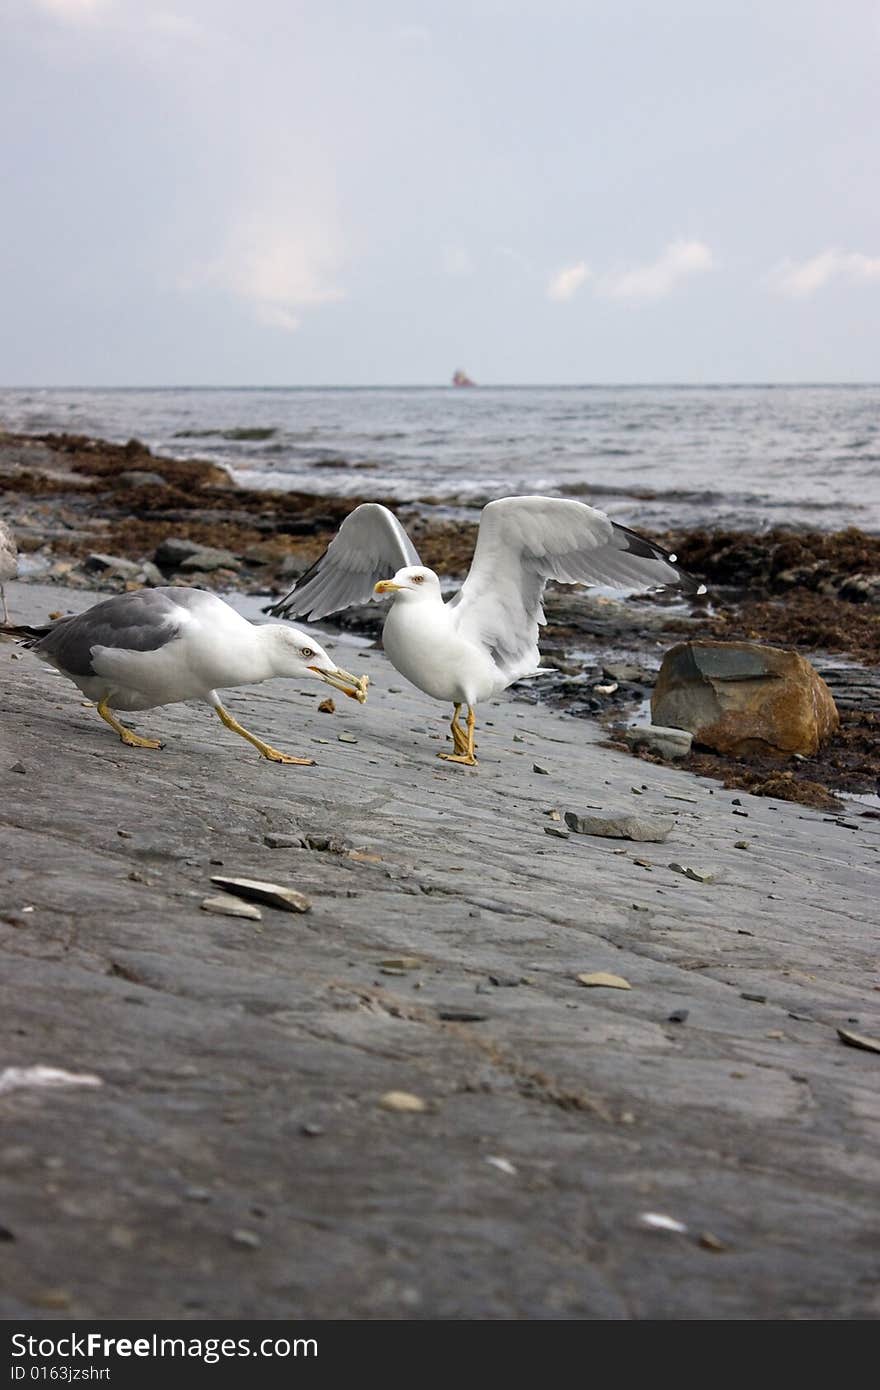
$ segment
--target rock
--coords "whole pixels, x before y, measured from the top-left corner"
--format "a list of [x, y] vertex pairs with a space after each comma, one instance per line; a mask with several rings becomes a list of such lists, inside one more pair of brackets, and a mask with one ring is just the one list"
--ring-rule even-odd
[[100, 553], [92, 553], [85, 558], [82, 567], [89, 574], [104, 574], [115, 573], [127, 578], [135, 578], [139, 573], [142, 567], [137, 563], [124, 558]]
[[570, 832], [555, 824], [550, 824], [543, 827], [544, 833], [551, 836], [566, 840], [570, 838]]
[[9, 771], [12, 772], [23, 775], [27, 775], [27, 768], [21, 762], [17, 762], [10, 766]]
[[445, 1021], [461, 1023], [485, 1022], [489, 1016], [484, 1012], [463, 1006], [448, 1005], [438, 1007], [437, 1016], [441, 1021]]
[[155, 486], [166, 487], [166, 479], [157, 472], [141, 470], [127, 470], [118, 474], [115, 480], [119, 486], [138, 487]]
[[223, 568], [239, 570], [241, 563], [237, 556], [228, 550], [205, 546], [198, 549], [181, 561], [178, 567], [184, 572], [210, 572]]
[[614, 817], [592, 816], [579, 816], [576, 812], [566, 811], [564, 819], [570, 830], [576, 833], [609, 838], [618, 838], [644, 842], [659, 842], [665, 840], [675, 824], [674, 818], [660, 815], [622, 815]]
[[685, 1008], [681, 1008], [673, 1011], [668, 1017], [668, 1022], [679, 1024], [685, 1023], [689, 1015], [689, 1010]]
[[874, 1038], [845, 1029], [838, 1028], [837, 1033], [841, 1041], [850, 1046], [875, 1053], [880, 1053], [880, 1038]]
[[713, 868], [701, 868], [686, 866], [676, 862], [670, 862], [667, 868], [694, 881], [707, 884], [714, 882], [717, 876], [717, 870]]
[[640, 665], [627, 662], [603, 664], [603, 674], [611, 680], [624, 683], [653, 684], [656, 677], [656, 671], [652, 671]]
[[640, 725], [623, 731], [622, 740], [633, 749], [644, 747], [660, 756], [670, 759], [680, 759], [689, 756], [693, 740], [693, 734], [685, 730], [661, 725]]
[[695, 741], [716, 751], [740, 757], [766, 753], [812, 755], [837, 729], [840, 717], [827, 685], [808, 661], [795, 651], [745, 642], [700, 641], [679, 644], [666, 653], [651, 700], [652, 719], [662, 724], [692, 732]]
[[235, 1229], [230, 1234], [230, 1238], [233, 1243], [239, 1246], [247, 1248], [256, 1249], [260, 1247], [262, 1243], [260, 1237], [255, 1233], [246, 1229]]
[[426, 1102], [420, 1097], [414, 1094], [401, 1091], [389, 1091], [381, 1096], [378, 1103], [381, 1108], [392, 1111], [398, 1112], [421, 1113], [427, 1110]]
[[384, 969], [391, 969], [402, 972], [412, 971], [420, 968], [425, 964], [421, 958], [413, 956], [401, 956], [397, 957], [387, 958], [380, 961], [380, 966]]
[[605, 972], [596, 972], [592, 973], [581, 973], [576, 976], [577, 981], [582, 985], [589, 988], [600, 987], [627, 990], [632, 988], [629, 982], [621, 976]]
[[270, 833], [263, 837], [263, 841], [266, 846], [273, 849], [284, 848], [303, 848], [303, 839], [298, 835]]
[[185, 537], [166, 537], [157, 547], [153, 557], [156, 564], [164, 569], [177, 569], [188, 558], [203, 548], [197, 543]]
[[157, 565], [148, 559], [139, 565], [139, 573], [138, 577], [143, 579], [145, 583], [153, 587], [165, 585], [165, 577], [159, 569]]
[[533, 763], [533, 772], [540, 775], [549, 775], [548, 769], [537, 763]]
[[201, 909], [212, 913], [261, 921], [262, 915], [259, 909], [252, 904], [237, 899], [231, 896], [204, 898], [200, 904]]
[[213, 875], [211, 881], [226, 892], [245, 898], [252, 899], [289, 912], [304, 913], [311, 909], [311, 901], [304, 895], [290, 888], [262, 881]]

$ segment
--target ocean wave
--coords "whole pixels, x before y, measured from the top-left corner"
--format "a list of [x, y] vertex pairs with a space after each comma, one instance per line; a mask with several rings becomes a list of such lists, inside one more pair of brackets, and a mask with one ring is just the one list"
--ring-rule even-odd
[[210, 428], [179, 430], [173, 433], [172, 438], [179, 439], [218, 438], [232, 442], [264, 442], [274, 437], [277, 432], [277, 427], [236, 427], [232, 428]]

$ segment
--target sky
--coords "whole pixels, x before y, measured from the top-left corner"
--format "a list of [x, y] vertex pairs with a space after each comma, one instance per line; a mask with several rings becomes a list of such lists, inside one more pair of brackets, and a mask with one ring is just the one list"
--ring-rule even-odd
[[298, 0], [0, 0], [0, 385], [278, 385], [446, 383], [459, 366], [481, 383], [878, 381], [880, 359], [880, 0]]

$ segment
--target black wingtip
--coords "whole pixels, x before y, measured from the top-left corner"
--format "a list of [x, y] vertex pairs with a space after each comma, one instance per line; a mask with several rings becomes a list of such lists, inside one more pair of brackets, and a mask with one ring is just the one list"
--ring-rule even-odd
[[665, 563], [676, 571], [677, 581], [686, 593], [698, 595], [707, 593], [705, 584], [685, 570], [680, 568], [677, 555], [666, 550], [651, 540], [617, 523], [612, 523], [615, 539], [620, 549], [639, 558], [650, 559]]

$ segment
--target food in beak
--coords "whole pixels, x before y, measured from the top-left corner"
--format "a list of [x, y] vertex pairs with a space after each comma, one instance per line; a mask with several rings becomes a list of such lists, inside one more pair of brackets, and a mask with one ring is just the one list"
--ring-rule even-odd
[[326, 671], [313, 665], [308, 668], [324, 681], [351, 698], [355, 699], [362, 704], [366, 702], [369, 677], [366, 673], [358, 677], [337, 667], [332, 671]]

